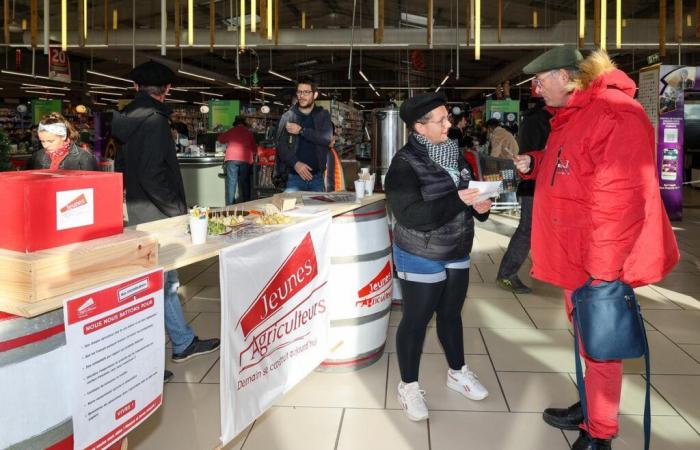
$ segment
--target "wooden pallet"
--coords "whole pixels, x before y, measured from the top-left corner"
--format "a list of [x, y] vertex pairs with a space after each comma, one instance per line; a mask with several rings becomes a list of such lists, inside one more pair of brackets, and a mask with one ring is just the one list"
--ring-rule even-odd
[[25, 317], [29, 317], [60, 307], [63, 299], [73, 292], [83, 290], [110, 281], [142, 272], [158, 265], [158, 242], [156, 237], [149, 233], [127, 229], [122, 234], [25, 254], [7, 250], [0, 250], [0, 310]]

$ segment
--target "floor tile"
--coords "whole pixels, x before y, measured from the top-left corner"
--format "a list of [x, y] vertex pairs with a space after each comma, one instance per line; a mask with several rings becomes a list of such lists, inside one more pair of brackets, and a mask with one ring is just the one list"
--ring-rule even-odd
[[541, 413], [546, 407], [566, 407], [578, 401], [578, 395], [576, 387], [569, 375], [564, 373], [502, 372], [496, 372], [501, 383], [510, 411], [515, 412], [524, 412]]
[[242, 448], [244, 450], [307, 450], [311, 449], [326, 450], [333, 450], [336, 441], [342, 413], [342, 409], [336, 408], [272, 407], [255, 422]]
[[213, 313], [201, 312], [197, 316], [190, 324], [196, 335], [203, 339], [213, 338], [221, 336], [221, 313]]
[[354, 372], [338, 373], [331, 373], [313, 372], [291, 390], [281, 399], [277, 401], [275, 405], [321, 407], [374, 408], [383, 408], [385, 402], [388, 354], [384, 354], [380, 360], [368, 367]]
[[564, 308], [525, 308], [528, 314], [534, 322], [538, 329], [562, 329], [567, 330], [572, 328], [565, 311]]
[[514, 300], [515, 298], [513, 294], [495, 285], [495, 276], [492, 280], [486, 279], [487, 282], [482, 285], [469, 286], [467, 298], [480, 299], [503, 299]]
[[[669, 450], [697, 450], [700, 446], [700, 436], [679, 416], [655, 416], [652, 421], [652, 433], [650, 445], [650, 449]], [[619, 417], [619, 436], [613, 440], [613, 450], [638, 450], [644, 448], [643, 444], [644, 440], [642, 416], [630, 415]], [[565, 431], [572, 444], [578, 436], [578, 431]]]
[[338, 442], [337, 450], [428, 450], [428, 421], [413, 422], [406, 418], [403, 411], [395, 410], [381, 410], [347, 409], [344, 414]]
[[[477, 328], [463, 328], [464, 354], [487, 354], [481, 336]], [[444, 352], [437, 336], [437, 331], [435, 327], [428, 327], [422, 353], [430, 353], [443, 354]], [[385, 352], [396, 352], [396, 333], [397, 327], [389, 327]]]
[[685, 376], [663, 375], [657, 375], [652, 377], [652, 384], [666, 400], [670, 402], [680, 415], [684, 417], [697, 432], [700, 433], [700, 376]]
[[700, 362], [700, 345], [680, 345], [681, 348], [698, 362]]
[[164, 402], [160, 409], [144, 423], [138, 427], [128, 435], [129, 443], [129, 450], [211, 450], [219, 444], [220, 431], [219, 386], [178, 383], [167, 383], [164, 388]]
[[483, 280], [487, 283], [494, 283], [497, 277], [498, 273], [499, 267], [489, 261], [490, 262], [476, 263], [473, 265], [474, 269], [478, 271]]
[[[479, 401], [470, 400], [458, 393], [446, 387], [446, 373], [448, 368], [444, 355], [424, 354], [421, 360], [419, 379], [420, 387], [426, 391], [426, 401], [430, 410], [493, 411], [506, 411], [507, 407], [501, 392], [497, 379], [487, 355], [466, 355], [465, 361], [490, 393], [486, 399]], [[396, 354], [390, 354], [390, 360], [389, 375], [387, 385], [387, 409], [400, 409], [396, 394], [400, 376]]]
[[688, 292], [681, 292], [653, 285], [651, 288], [662, 295], [685, 309], [689, 309], [700, 310], [700, 287], [696, 286], [688, 286]]
[[543, 292], [539, 292], [536, 287], [533, 287], [533, 292], [529, 294], [515, 294], [525, 308], [535, 307], [538, 308], [549, 308], [560, 309], [564, 307], [563, 295], [561, 291], [557, 292], [553, 292], [547, 291]]
[[209, 354], [200, 356], [181, 363], [173, 363], [169, 357], [169, 351], [166, 350], [166, 363], [165, 368], [173, 372], [174, 376], [171, 382], [176, 382], [199, 383], [205, 376], [212, 369], [214, 365], [218, 366], [219, 354], [218, 350]]
[[654, 310], [652, 311], [644, 311], [644, 318], [672, 340], [677, 343], [688, 344], [700, 344], [700, 311], [689, 310], [669, 311]]
[[[675, 374], [673, 375], [688, 374], [696, 375], [700, 374], [700, 365], [675, 344], [660, 333], [656, 331], [647, 331], [647, 335], [649, 343], [650, 351], [651, 370], [652, 374]], [[632, 360], [624, 360], [624, 373], [645, 373], [644, 362], [643, 358]]]
[[208, 384], [220, 384], [220, 354], [219, 357], [211, 367], [204, 377], [201, 381], [201, 383]]
[[482, 331], [487, 349], [497, 371], [546, 372], [575, 372], [573, 354], [573, 337], [567, 330], [536, 330], [514, 329], [483, 329]]
[[187, 283], [193, 285], [210, 286], [219, 286], [219, 275], [218, 270], [214, 271], [207, 271], [200, 274], [191, 280]]
[[643, 286], [645, 287], [636, 288], [635, 293], [638, 301], [642, 309], [680, 309], [679, 306], [671, 301], [663, 295], [649, 286]]
[[565, 438], [561, 432], [545, 424], [541, 418], [541, 413], [500, 413], [496, 412], [486, 413], [464, 412], [431, 412], [430, 429], [431, 449], [436, 450], [463, 450], [467, 448], [483, 450], [507, 450], [540, 449], [555, 450], [568, 448]]
[[221, 312], [220, 288], [217, 286], [209, 286], [203, 288], [188, 301], [182, 308], [187, 311], [208, 312]]
[[464, 327], [505, 328], [534, 328], [535, 326], [528, 316], [520, 303], [512, 297], [510, 299], [474, 297], [468, 296], [462, 311], [462, 321]]

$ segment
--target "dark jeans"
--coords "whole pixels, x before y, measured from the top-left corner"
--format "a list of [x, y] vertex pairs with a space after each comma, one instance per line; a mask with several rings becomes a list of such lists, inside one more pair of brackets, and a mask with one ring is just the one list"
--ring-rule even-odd
[[417, 381], [423, 345], [428, 324], [435, 313], [438, 338], [443, 347], [449, 367], [454, 370], [459, 370], [464, 364], [463, 327], [462, 329], [461, 311], [464, 304], [469, 282], [469, 269], [446, 269], [447, 279], [436, 283], [427, 283], [399, 280], [403, 296], [402, 307], [402, 318], [397, 330], [396, 339], [397, 354], [402, 382], [407, 383]]
[[510, 241], [508, 247], [500, 265], [497, 277], [499, 279], [505, 278], [510, 279], [514, 278], [527, 257], [529, 253], [531, 244], [531, 231], [532, 219], [533, 197], [529, 196], [524, 196], [520, 198], [521, 208], [521, 215], [519, 224]]
[[225, 184], [225, 201], [227, 206], [235, 203], [237, 186], [240, 184], [241, 191], [240, 200], [245, 203], [251, 199], [251, 190], [250, 173], [251, 165], [242, 161], [235, 161], [231, 160], [225, 162], [225, 173], [226, 177]]

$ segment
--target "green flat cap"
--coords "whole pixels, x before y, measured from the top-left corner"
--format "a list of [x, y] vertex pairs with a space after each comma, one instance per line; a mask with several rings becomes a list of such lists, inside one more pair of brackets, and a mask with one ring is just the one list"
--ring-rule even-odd
[[551, 49], [533, 60], [522, 69], [525, 74], [536, 74], [553, 70], [565, 68], [576, 68], [579, 61], [583, 59], [582, 55], [575, 47], [567, 46], [562, 46]]

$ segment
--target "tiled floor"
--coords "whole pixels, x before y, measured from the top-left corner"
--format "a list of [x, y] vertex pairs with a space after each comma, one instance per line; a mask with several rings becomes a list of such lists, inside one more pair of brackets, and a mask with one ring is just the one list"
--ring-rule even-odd
[[[541, 450], [568, 449], [577, 433], [561, 432], [545, 425], [540, 418], [542, 409], [552, 405], [569, 405], [577, 399], [572, 351], [572, 335], [563, 310], [560, 290], [529, 279], [525, 266], [520, 275], [534, 287], [534, 294], [514, 296], [494, 286], [493, 280], [515, 222], [506, 217], [495, 216], [485, 225], [479, 226], [474, 247], [470, 289], [463, 313], [466, 359], [491, 393], [483, 402], [470, 401], [444, 387], [446, 364], [432, 322], [424, 348], [420, 376], [431, 414], [428, 422], [414, 423], [407, 420], [398, 406], [395, 394], [398, 372], [394, 336], [401, 312], [392, 311], [385, 355], [376, 364], [357, 372], [340, 374], [312, 373], [224, 449], [263, 450], [373, 450], [466, 450]], [[674, 225], [682, 253], [682, 261], [670, 277], [657, 285], [637, 290], [648, 326], [652, 357], [653, 450], [700, 450], [700, 191], [687, 191], [684, 220]], [[183, 364], [168, 364], [176, 379], [165, 386], [165, 404], [156, 414], [129, 436], [131, 450], [213, 450], [219, 443], [219, 361], [217, 353]], [[184, 268], [180, 273], [186, 316], [198, 334], [207, 337], [220, 334], [220, 308], [217, 261], [213, 260]], [[619, 438], [614, 441], [614, 449], [636, 450], [642, 448], [642, 418], [644, 391], [643, 364], [639, 361], [625, 362]]]

